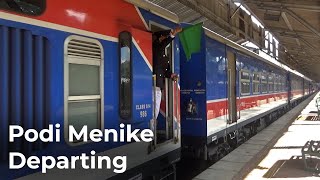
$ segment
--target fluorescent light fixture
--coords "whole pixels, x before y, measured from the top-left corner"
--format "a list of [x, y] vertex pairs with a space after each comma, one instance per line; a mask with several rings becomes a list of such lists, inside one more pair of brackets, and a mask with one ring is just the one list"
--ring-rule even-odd
[[272, 42], [273, 36], [270, 32], [269, 34], [269, 38], [270, 42]]
[[270, 48], [270, 52], [272, 55], [273, 51], [273, 46], [272, 39], [273, 41], [273, 36], [270, 32], [269, 34]]
[[268, 42], [269, 36], [269, 31], [265, 30], [265, 48], [267, 48], [268, 50], [269, 44], [269, 40]]
[[263, 28], [264, 28], [264, 27], [257, 18], [251, 15], [251, 18], [252, 22]]
[[275, 48], [276, 56], [278, 59], [279, 53], [279, 49], [278, 51], [279, 47], [279, 42], [275, 37], [273, 38], [275, 42]]
[[276, 45], [280, 43], [279, 42], [274, 36], [273, 38], [274, 40]]
[[245, 7], [241, 5], [241, 3], [236, 2], [234, 3], [237, 7], [241, 6], [239, 7], [249, 15], [251, 15], [251, 14]]
[[245, 41], [245, 42], [240, 45], [244, 45], [248, 43], [250, 41]]

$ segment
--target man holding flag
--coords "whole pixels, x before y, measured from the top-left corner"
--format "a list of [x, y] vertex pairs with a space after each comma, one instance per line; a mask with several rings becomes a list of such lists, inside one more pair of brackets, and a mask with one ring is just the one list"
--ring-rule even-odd
[[184, 28], [182, 33], [182, 28], [178, 27], [172, 30], [161, 31], [153, 33], [153, 72], [156, 76], [156, 83], [155, 94], [155, 107], [155, 119], [157, 119], [160, 110], [160, 106], [162, 94], [162, 89], [164, 88], [164, 84], [165, 78], [172, 78], [175, 82], [177, 79], [177, 75], [172, 73], [169, 62], [169, 60], [165, 53], [165, 49], [172, 41], [179, 32], [180, 41], [188, 61], [191, 59], [191, 55], [200, 51], [201, 47], [201, 43], [202, 23], [200, 23], [195, 25]]
[[163, 90], [165, 82], [165, 78], [172, 78], [173, 80], [177, 80], [177, 75], [172, 73], [169, 62], [169, 58], [167, 57], [165, 53], [165, 49], [172, 41], [178, 33], [182, 31], [182, 27], [178, 27], [173, 30], [160, 31], [158, 32], [153, 33], [153, 72], [156, 76], [156, 80], [155, 97], [156, 98], [155, 103], [155, 119], [157, 119], [160, 110], [160, 106], [162, 94], [161, 90], [162, 91]]

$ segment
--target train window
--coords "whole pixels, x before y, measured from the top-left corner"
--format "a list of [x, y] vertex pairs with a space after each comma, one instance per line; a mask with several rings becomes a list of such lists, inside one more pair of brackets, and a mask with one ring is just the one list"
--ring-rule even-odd
[[297, 90], [298, 89], [297, 85], [297, 81], [295, 80], [293, 80], [293, 90]]
[[[84, 94], [89, 95], [95, 95], [99, 94], [100, 88], [100, 84], [99, 79], [99, 75], [100, 67], [98, 66], [89, 65], [77, 64], [69, 64], [69, 87], [70, 85], [69, 91], [69, 95], [74, 96], [79, 96]], [[86, 86], [82, 85], [84, 84], [88, 85]]]
[[278, 91], [281, 92], [282, 90], [282, 78], [279, 74], [278, 81]]
[[260, 84], [260, 74], [255, 72], [254, 74], [253, 72], [252, 86], [253, 90], [252, 90], [254, 94], [256, 94], [260, 93], [260, 88], [259, 90]]
[[265, 75], [261, 75], [261, 92], [263, 93], [267, 93], [268, 91], [268, 85], [267, 76]]
[[250, 73], [246, 71], [241, 71], [241, 79], [244, 80], [250, 80]]
[[282, 83], [281, 80], [282, 82], [281, 77], [279, 74], [277, 77], [277, 92], [281, 92], [282, 90]]
[[85, 124], [88, 128], [88, 132], [93, 129], [100, 129], [103, 125], [103, 49], [101, 43], [94, 39], [71, 35], [67, 38], [65, 44], [65, 95], [65, 126], [73, 126], [78, 133]]
[[283, 78], [280, 74], [279, 76], [279, 91], [280, 93], [283, 89]]
[[282, 77], [282, 91], [285, 91], [286, 89], [286, 77]]
[[99, 127], [99, 109], [100, 104], [98, 100], [93, 100], [91, 101], [85, 101], [81, 102], [71, 101], [68, 104], [68, 120], [69, 124], [74, 126], [75, 130], [79, 133], [85, 124], [88, 128], [88, 132]]
[[275, 75], [274, 78], [274, 92], [278, 92], [279, 90], [279, 85], [280, 81], [278, 80], [280, 80], [278, 75]]
[[269, 86], [268, 91], [270, 93], [274, 92], [274, 75], [272, 74], [268, 76], [268, 88]]
[[0, 9], [2, 9], [12, 11], [29, 15], [40, 15], [44, 12], [46, 3], [46, 0], [0, 0]]
[[119, 69], [120, 74], [119, 91], [119, 98], [120, 104], [119, 109], [120, 117], [123, 119], [128, 119], [131, 117], [132, 105], [132, 68], [131, 51], [132, 37], [130, 33], [126, 31], [119, 33], [119, 52], [120, 54], [119, 59], [120, 57], [119, 63], [120, 71]]
[[250, 93], [250, 73], [246, 71], [241, 71], [241, 77], [240, 75], [241, 81], [241, 95], [249, 95]]
[[296, 84], [295, 80], [292, 80], [292, 87], [291, 85], [292, 90], [295, 90], [296, 88]]

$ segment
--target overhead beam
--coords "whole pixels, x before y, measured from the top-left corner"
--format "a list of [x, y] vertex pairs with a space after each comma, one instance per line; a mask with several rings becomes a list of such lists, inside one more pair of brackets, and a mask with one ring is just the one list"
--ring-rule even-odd
[[297, 38], [302, 37], [301, 35], [300, 37], [300, 34], [289, 32], [283, 32], [279, 33], [280, 36], [289, 38], [293, 38], [297, 40]]
[[[292, 38], [297, 39], [298, 39], [303, 42], [303, 43], [309, 47], [308, 51], [310, 51], [310, 50], [315, 53], [318, 54], [320, 54], [320, 53], [317, 49], [316, 47], [315, 47], [310, 43], [303, 38], [298, 36], [296, 36]], [[282, 34], [281, 36], [283, 36]]]
[[[294, 31], [292, 26], [291, 25], [290, 21], [289, 20], [286, 15], [286, 12], [281, 12], [281, 15], [285, 22], [288, 28], [292, 31]], [[296, 41], [299, 47], [301, 45], [300, 42], [298, 38], [295, 38]]]
[[299, 22], [304, 26], [311, 31], [316, 35], [320, 37], [320, 32], [317, 30], [311, 25], [306, 21], [303, 19], [301, 17], [291, 10], [286, 8], [287, 7], [282, 7], [268, 6], [264, 4], [262, 4], [258, 5], [259, 10], [260, 9], [269, 10], [281, 11], [283, 12], [283, 11], [287, 13], [292, 17]]
[[308, 32], [304, 31], [297, 31], [291, 32], [293, 31], [288, 31], [288, 29], [276, 27], [270, 26], [268, 26], [273, 33], [277, 33], [286, 35], [291, 36], [289, 35], [294, 36], [297, 34], [302, 37], [315, 39], [316, 37], [316, 39], [320, 38], [320, 37], [316, 35], [313, 33]]
[[319, 4], [313, 4], [315, 5], [310, 4], [306, 4], [305, 1], [301, 2], [288, 3], [285, 1], [280, 2], [268, 1], [250, 0], [244, 0], [242, 1], [248, 4], [258, 4], [262, 3], [268, 5], [282, 7], [280, 6], [284, 6], [291, 9], [296, 9], [300, 10], [316, 12], [320, 12], [320, 8]]
[[[294, 38], [296, 40], [300, 40], [306, 44], [306, 45], [315, 50], [317, 49], [311, 44], [300, 36], [296, 34], [294, 35], [289, 35], [281, 34], [279, 35], [283, 37]], [[299, 42], [298, 46], [300, 47], [301, 45]]]
[[205, 7], [201, 4], [194, 0], [176, 0], [179, 2], [190, 8], [195, 11], [199, 13], [203, 16], [209, 19], [214, 22], [217, 21], [230, 28], [231, 29], [236, 30], [236, 28], [232, 26], [227, 22], [223, 19], [212, 12], [209, 9]]

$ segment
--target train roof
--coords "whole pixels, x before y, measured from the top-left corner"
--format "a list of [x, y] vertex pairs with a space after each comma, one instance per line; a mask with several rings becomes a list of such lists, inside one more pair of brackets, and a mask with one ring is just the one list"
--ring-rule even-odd
[[136, 6], [144, 9], [152, 13], [164, 18], [173, 22], [178, 23], [180, 22], [179, 17], [174, 13], [155, 4], [149, 1], [143, 0], [124, 0], [127, 2], [132, 4]]
[[237, 50], [240, 52], [255, 58], [260, 60], [273, 66], [276, 67], [283, 69], [303, 78], [309, 81], [313, 81], [312, 80], [300, 73], [294, 70], [270, 57], [270, 59], [264, 58], [261, 56], [238, 44], [232, 41], [205, 27], [203, 27], [207, 36], [220, 42], [227, 45], [228, 46]]

